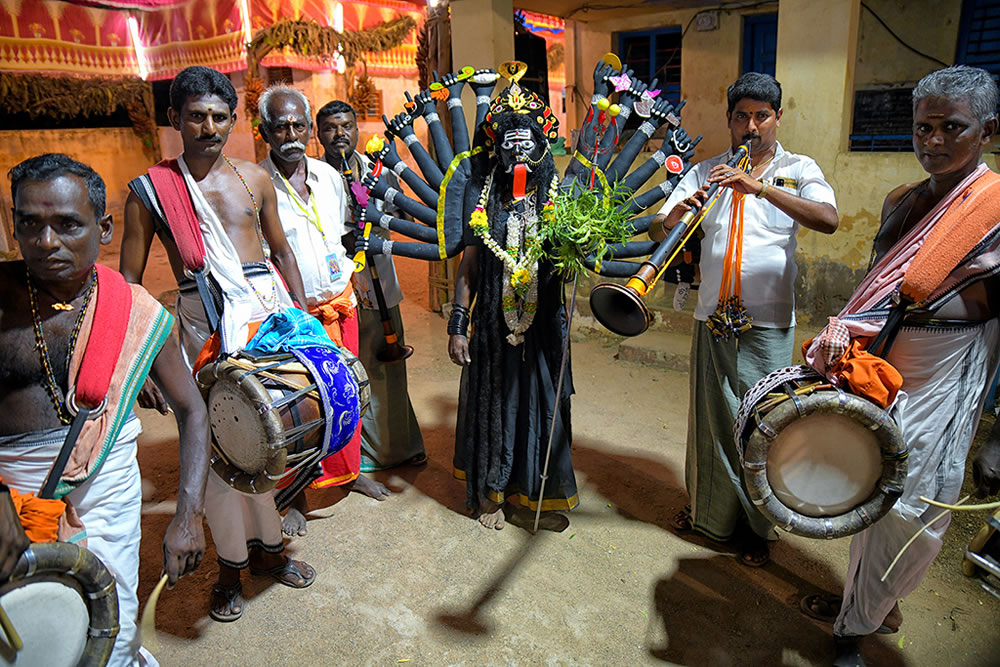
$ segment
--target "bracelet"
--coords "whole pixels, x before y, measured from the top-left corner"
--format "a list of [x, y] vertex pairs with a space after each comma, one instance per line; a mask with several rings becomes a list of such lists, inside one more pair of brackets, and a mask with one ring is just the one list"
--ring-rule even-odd
[[766, 198], [766, 195], [770, 188], [768, 184], [762, 181], [762, 189], [755, 195], [757, 199], [762, 199]]
[[470, 320], [468, 308], [460, 304], [454, 303], [452, 309], [447, 328], [447, 334], [452, 335], [467, 336], [468, 327]]

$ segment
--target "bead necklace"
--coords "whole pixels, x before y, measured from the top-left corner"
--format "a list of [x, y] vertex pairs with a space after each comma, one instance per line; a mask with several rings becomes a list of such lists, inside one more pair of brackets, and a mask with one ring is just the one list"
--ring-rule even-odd
[[263, 308], [268, 311], [272, 311], [277, 300], [277, 282], [273, 267], [270, 260], [270, 253], [263, 235], [260, 221], [259, 208], [253, 193], [243, 176], [230, 159], [224, 155], [225, 162], [233, 169], [249, 195], [253, 206], [256, 223], [255, 229], [257, 234], [266, 266], [270, 275], [272, 288], [270, 297], [266, 300], [250, 280], [245, 280]]
[[[47, 389], [56, 411], [57, 416], [63, 424], [70, 424], [72, 420], [65, 407], [65, 400], [55, 378], [55, 374], [52, 368], [48, 347], [45, 339], [40, 316], [38, 310], [36, 290], [32, 283], [30, 271], [26, 268], [26, 272], [29, 300], [32, 313], [33, 323], [36, 345], [47, 382]], [[91, 274], [91, 281], [86, 291], [84, 301], [77, 317], [68, 342], [66, 357], [66, 368], [68, 373], [71, 360], [86, 311], [97, 284], [97, 273], [94, 267]]]

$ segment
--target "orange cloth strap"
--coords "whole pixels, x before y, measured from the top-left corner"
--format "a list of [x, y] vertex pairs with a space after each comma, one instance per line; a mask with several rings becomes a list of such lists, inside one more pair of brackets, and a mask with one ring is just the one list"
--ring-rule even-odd
[[720, 305], [725, 304], [731, 296], [739, 297], [742, 255], [743, 217], [745, 198], [743, 194], [733, 191], [733, 200], [731, 208], [727, 247], [718, 301]]
[[[192, 375], [196, 375], [199, 370], [203, 367], [217, 359], [221, 351], [221, 339], [218, 332], [214, 332], [206, 341], [198, 355], [193, 366]], [[262, 322], [258, 321], [249, 323], [247, 341], [248, 343], [257, 332]]]
[[331, 340], [343, 348], [343, 333], [340, 323], [343, 319], [350, 319], [355, 317], [355, 306], [352, 301], [353, 293], [352, 283], [348, 282], [347, 286], [341, 294], [326, 301], [310, 306], [308, 312], [316, 317], [321, 321]]

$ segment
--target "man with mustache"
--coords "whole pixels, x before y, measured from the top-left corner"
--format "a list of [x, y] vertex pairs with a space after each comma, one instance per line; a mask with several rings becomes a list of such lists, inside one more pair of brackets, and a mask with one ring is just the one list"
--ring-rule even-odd
[[[348, 203], [341, 175], [325, 162], [306, 156], [305, 150], [310, 138], [312, 123], [309, 101], [302, 92], [290, 86], [279, 85], [268, 88], [258, 101], [261, 134], [271, 148], [267, 158], [259, 164], [270, 175], [276, 192], [278, 214], [289, 243], [296, 256], [305, 287], [308, 310], [322, 321], [330, 338], [358, 355], [358, 323], [355, 312], [356, 301], [351, 282], [355, 266], [348, 256], [342, 237], [353, 247], [353, 236], [346, 222]], [[342, 486], [348, 490], [357, 491], [377, 500], [385, 500], [390, 494], [386, 487], [359, 474], [361, 461], [360, 430], [345, 448], [321, 461], [322, 475], [315, 483], [321, 486]], [[283, 522], [283, 531], [289, 535], [306, 535], [304, 492], [295, 495]]]
[[[268, 174], [256, 164], [226, 157], [222, 150], [236, 122], [237, 95], [228, 77], [212, 69], [195, 65], [180, 72], [171, 84], [168, 116], [173, 127], [180, 132], [185, 151], [175, 160], [165, 160], [128, 184], [131, 192], [126, 203], [120, 270], [129, 282], [141, 283], [154, 233], [163, 243], [179, 286], [177, 312], [180, 325], [179, 337], [186, 366], [195, 371], [221, 354], [237, 353], [249, 341], [251, 325], [293, 305], [286, 283], [300, 305], [307, 301], [297, 264], [278, 219], [275, 192]], [[233, 489], [213, 471], [208, 474], [205, 509], [220, 564], [219, 580], [213, 588], [210, 616], [217, 621], [236, 621], [243, 613], [241, 571], [249, 566], [253, 575], [268, 576], [289, 587], [304, 588], [312, 583], [316, 573], [310, 565], [284, 557], [281, 524], [272, 493], [246, 494]]]
[[[800, 226], [829, 235], [839, 226], [834, 194], [814, 159], [785, 151], [776, 138], [782, 114], [780, 85], [771, 75], [747, 72], [728, 88], [727, 120], [732, 142], [730, 151], [697, 164], [682, 180], [664, 204], [649, 231], [653, 240], [661, 240], [688, 210], [704, 206], [709, 183], [725, 186], [702, 222], [701, 286], [694, 319], [711, 326], [696, 326], [692, 338], [690, 400], [685, 478], [691, 504], [675, 516], [672, 523], [680, 531], [694, 530], [719, 542], [729, 541], [740, 530], [744, 535], [739, 562], [756, 568], [769, 560], [768, 540], [777, 539], [772, 524], [753, 506], [744, 487], [733, 427], [743, 394], [769, 372], [792, 364], [794, 337], [794, 293], [796, 236]], [[726, 166], [735, 150], [750, 142], [750, 172]], [[718, 326], [728, 303], [728, 314], [752, 320], [752, 327], [741, 332]]]
[[[405, 360], [384, 363], [376, 357], [385, 346], [384, 332], [373, 288], [370, 268], [354, 273], [354, 283], [358, 300], [359, 358], [368, 373], [371, 387], [371, 405], [362, 418], [361, 445], [361, 471], [368, 472], [403, 465], [422, 465], [426, 463], [423, 440], [408, 394]], [[366, 156], [355, 150], [359, 136], [355, 109], [345, 102], [336, 99], [323, 106], [317, 113], [317, 135], [325, 151], [324, 160], [340, 172], [345, 171], [344, 155], [355, 179], [359, 181], [370, 172], [372, 165]], [[375, 263], [390, 319], [400, 345], [406, 344], [399, 305], [403, 298], [392, 257], [384, 253], [371, 257]], [[403, 214], [392, 205], [377, 200], [376, 204], [385, 214], [403, 218]], [[385, 169], [382, 175], [394, 189], [400, 189], [395, 173]], [[390, 231], [373, 225], [372, 232], [388, 242]]]

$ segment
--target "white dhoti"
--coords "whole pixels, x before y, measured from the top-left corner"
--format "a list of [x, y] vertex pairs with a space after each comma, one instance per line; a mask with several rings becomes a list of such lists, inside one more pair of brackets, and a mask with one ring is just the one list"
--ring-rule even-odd
[[992, 320], [983, 324], [952, 327], [935, 326], [903, 327], [892, 347], [887, 360], [901, 372], [905, 382], [890, 411], [900, 428], [904, 442], [909, 446], [908, 472], [902, 496], [886, 516], [851, 540], [849, 568], [841, 611], [835, 623], [835, 634], [843, 636], [872, 634], [881, 624], [896, 602], [917, 588], [942, 546], [942, 538], [950, 522], [950, 514], [936, 522], [911, 545], [896, 564], [884, 583], [880, 579], [905, 543], [941, 511], [919, 500], [922, 495], [951, 505], [958, 499], [965, 472], [966, 458], [979, 421], [983, 400], [997, 365], [998, 321]]
[[[137, 594], [140, 538], [141, 499], [141, 479], [136, 456], [137, 448], [136, 440], [141, 431], [140, 419], [130, 415], [100, 469], [85, 482], [65, 497], [73, 504], [86, 528], [87, 548], [99, 558], [115, 577], [119, 607], [119, 632], [109, 664], [114, 667], [139, 664], [137, 658], [141, 640], [136, 623], [138, 608]], [[0, 476], [8, 486], [23, 492], [37, 492], [41, 487], [65, 439], [69, 426], [0, 439]], [[144, 664], [157, 664], [147, 652], [143, 651]]]
[[[206, 488], [205, 513], [220, 564], [241, 569], [248, 565], [248, 548], [257, 547], [271, 553], [279, 553], [284, 549], [281, 528], [281, 518], [276, 509], [273, 492], [258, 494], [248, 494], [235, 490], [210, 469]], [[186, 283], [181, 285], [177, 308], [181, 346], [186, 364], [190, 369], [211, 332], [196, 286]], [[243, 265], [245, 278], [266, 298], [272, 295], [272, 277], [263, 263]], [[283, 286], [275, 285], [274, 309], [268, 311], [259, 301], [251, 314], [251, 322], [264, 320], [270, 313], [292, 305]]]

